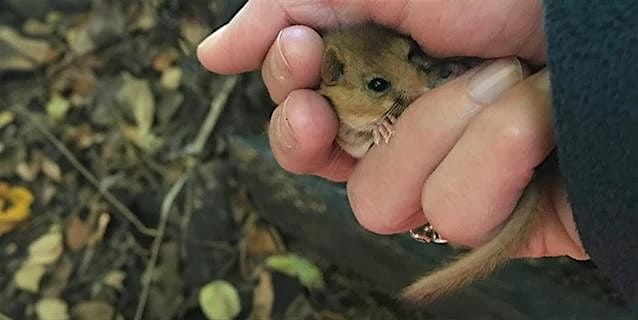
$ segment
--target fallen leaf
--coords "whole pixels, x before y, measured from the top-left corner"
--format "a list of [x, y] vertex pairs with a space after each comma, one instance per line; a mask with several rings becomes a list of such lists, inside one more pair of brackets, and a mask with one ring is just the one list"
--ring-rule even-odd
[[168, 47], [155, 56], [153, 60], [153, 68], [158, 71], [162, 72], [171, 67], [179, 55], [178, 50], [173, 47]]
[[66, 287], [73, 270], [73, 264], [69, 257], [65, 257], [58, 262], [50, 276], [45, 280], [41, 294], [42, 297], [58, 297], [63, 291]]
[[168, 90], [176, 90], [179, 86], [181, 81], [182, 73], [181, 68], [177, 67], [172, 67], [163, 71], [161, 77], [160, 82], [163, 87]]
[[44, 264], [44, 265], [53, 263], [58, 260], [63, 251], [62, 235], [58, 228], [51, 228], [53, 229], [30, 244], [28, 249], [29, 255], [28, 260], [33, 263], [40, 264]]
[[40, 282], [46, 270], [45, 266], [40, 264], [32, 263], [27, 261], [21, 265], [19, 269], [15, 272], [14, 277], [14, 282], [18, 288], [28, 292], [35, 293], [39, 291]]
[[35, 310], [39, 320], [65, 320], [69, 319], [68, 308], [66, 303], [62, 300], [55, 298], [46, 298], [44, 299], [40, 299], [35, 305]]
[[155, 100], [149, 84], [147, 80], [135, 78], [126, 72], [123, 76], [123, 82], [122, 86], [116, 95], [117, 101], [124, 107], [130, 110], [135, 120], [136, 126], [123, 126], [123, 132], [126, 137], [146, 152], [153, 153], [164, 142], [160, 138], [155, 136], [151, 132], [155, 115]]
[[89, 33], [87, 29], [86, 23], [78, 25], [68, 30], [65, 36], [66, 41], [73, 52], [78, 55], [82, 55], [91, 52], [96, 46]]
[[100, 301], [85, 301], [77, 304], [72, 307], [71, 313], [74, 319], [83, 320], [109, 320], [114, 319], [115, 311], [114, 307], [104, 302]]
[[315, 264], [304, 258], [294, 254], [287, 254], [283, 255], [277, 255], [271, 256], [266, 259], [266, 265], [273, 270], [275, 270], [292, 277], [297, 277], [301, 283], [303, 285], [308, 288], [321, 288], [324, 286], [322, 272]]
[[1, 236], [10, 232], [18, 225], [18, 223], [10, 222], [1, 222], [0, 225], [0, 236]]
[[[18, 55], [13, 57], [17, 62], [20, 61], [20, 54], [24, 60], [22, 63], [14, 65], [15, 69], [13, 70], [31, 70], [53, 60], [56, 55], [56, 53], [47, 41], [40, 39], [28, 38], [20, 35], [10, 27], [6, 26], [0, 26], [0, 43], [4, 45], [5, 49], [0, 51], [0, 57], [5, 58], [10, 58], [11, 56], [3, 56], [2, 53], [6, 54], [11, 51]], [[4, 64], [6, 68], [6, 63], [0, 64], [0, 70]]]
[[145, 134], [149, 132], [153, 124], [153, 120], [155, 113], [155, 104], [154, 97], [147, 80], [136, 78], [127, 73], [123, 74], [123, 84], [116, 96], [118, 102], [129, 109], [133, 114], [138, 129], [141, 134]]
[[13, 112], [9, 111], [1, 111], [0, 114], [0, 129], [10, 124], [14, 121], [15, 117], [15, 115]]
[[71, 106], [70, 102], [59, 94], [53, 94], [51, 98], [46, 105], [46, 109], [49, 120], [54, 122], [58, 122], [64, 119], [68, 110]]
[[291, 319], [289, 320], [298, 319], [306, 319], [311, 318], [312, 315], [315, 314], [315, 311], [310, 303], [304, 294], [299, 294], [287, 308], [284, 315], [284, 319]]
[[209, 283], [200, 289], [199, 298], [199, 303], [202, 310], [209, 320], [228, 320], [233, 319], [238, 315], [241, 310], [240, 298], [236, 288], [230, 283], [224, 280], [217, 280]]
[[98, 217], [97, 222], [97, 226], [94, 231], [90, 236], [88, 240], [88, 245], [91, 247], [95, 247], [101, 242], [103, 238], [111, 218], [109, 214], [105, 212], [101, 212]]
[[191, 47], [197, 46], [211, 31], [203, 24], [199, 21], [192, 19], [188, 19], [186, 18], [181, 20], [180, 27], [181, 34], [184, 39], [188, 42]]
[[137, 16], [134, 25], [134, 30], [144, 31], [148, 31], [155, 27], [157, 23], [157, 11], [151, 5], [144, 3], [142, 10]]
[[253, 305], [249, 319], [254, 320], [263, 320], [270, 319], [271, 317], [274, 299], [274, 293], [271, 274], [267, 270], [262, 270], [259, 276], [259, 281], [253, 292]]
[[2, 313], [0, 313], [0, 320], [13, 320], [13, 319], [7, 316]]
[[240, 269], [244, 277], [248, 278], [252, 278], [255, 272], [267, 257], [278, 254], [283, 253], [285, 249], [283, 242], [275, 229], [265, 224], [258, 222], [253, 215], [245, 225], [243, 230], [244, 234], [240, 242]]
[[123, 290], [123, 283], [126, 278], [126, 273], [123, 273], [125, 272], [119, 270], [115, 270], [110, 272], [105, 275], [103, 279], [103, 283], [109, 286], [114, 288], [119, 291]]
[[82, 220], [76, 216], [74, 216], [68, 221], [65, 234], [66, 236], [66, 245], [72, 252], [76, 252], [80, 250], [86, 246], [88, 242], [91, 231], [89, 227]]
[[30, 165], [25, 162], [21, 162], [17, 165], [16, 169], [16, 173], [21, 179], [29, 182], [34, 181], [38, 174], [41, 167], [34, 163], [34, 164]]
[[39, 36], [44, 36], [52, 34], [53, 29], [51, 25], [37, 20], [33, 18], [29, 18], [22, 26], [22, 30], [27, 34]]
[[7, 233], [14, 229], [18, 223], [24, 220], [30, 216], [30, 207], [33, 201], [33, 196], [29, 190], [23, 187], [15, 186], [11, 186], [5, 182], [0, 182], [0, 235]]
[[57, 187], [49, 182], [45, 182], [42, 187], [42, 191], [40, 193], [40, 200], [42, 205], [46, 207], [57, 193]]
[[150, 133], [144, 133], [139, 130], [139, 128], [130, 126], [123, 126], [123, 132], [124, 136], [136, 145], [147, 153], [152, 154], [160, 148], [163, 144], [164, 140], [161, 138]]
[[41, 168], [43, 173], [51, 179], [57, 182], [60, 182], [62, 175], [59, 165], [52, 160], [47, 157], [43, 157], [42, 162], [42, 166]]

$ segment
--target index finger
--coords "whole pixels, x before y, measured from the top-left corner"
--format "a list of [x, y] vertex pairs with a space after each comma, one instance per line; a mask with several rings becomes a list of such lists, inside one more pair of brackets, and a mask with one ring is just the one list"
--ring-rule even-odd
[[304, 0], [254, 0], [248, 2], [230, 22], [203, 41], [197, 51], [198, 58], [207, 69], [221, 74], [240, 73], [257, 69], [261, 64], [269, 48], [276, 38], [279, 31], [290, 25], [299, 24], [322, 30], [348, 23], [371, 21], [394, 28], [409, 34], [429, 52], [438, 55], [459, 55], [489, 57], [516, 55], [538, 62], [544, 59], [544, 44], [541, 23], [542, 7], [537, 0], [518, 0], [481, 2], [417, 1], [398, 0], [394, 1], [365, 0], [359, 1], [338, 1], [334, 0], [317, 2]]

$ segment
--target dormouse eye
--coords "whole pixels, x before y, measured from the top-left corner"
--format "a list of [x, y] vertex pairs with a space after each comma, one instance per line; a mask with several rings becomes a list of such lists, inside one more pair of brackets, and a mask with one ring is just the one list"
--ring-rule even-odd
[[390, 82], [382, 78], [377, 77], [369, 81], [368, 86], [369, 89], [374, 91], [377, 92], [383, 92], [390, 88]]

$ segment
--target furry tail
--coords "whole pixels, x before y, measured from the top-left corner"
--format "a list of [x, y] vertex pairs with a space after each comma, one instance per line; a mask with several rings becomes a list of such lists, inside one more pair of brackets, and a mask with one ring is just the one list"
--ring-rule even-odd
[[432, 273], [422, 277], [402, 291], [401, 297], [411, 303], [426, 302], [436, 299], [450, 292], [470, 284], [475, 280], [484, 278], [509, 259], [510, 255], [521, 247], [527, 244], [530, 232], [533, 228], [532, 226], [538, 201], [539, 187], [535, 178], [525, 189], [509, 220], [495, 238], [486, 244], [463, 256], [458, 260], [440, 268]]

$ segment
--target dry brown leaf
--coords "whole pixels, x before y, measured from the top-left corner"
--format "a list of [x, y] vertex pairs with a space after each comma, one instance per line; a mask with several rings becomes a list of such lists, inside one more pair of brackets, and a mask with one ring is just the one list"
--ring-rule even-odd
[[[8, 47], [1, 51], [0, 57], [4, 59], [11, 58], [10, 51], [21, 55], [26, 59], [19, 64], [14, 65], [15, 68], [8, 68], [6, 69], [23, 70], [28, 70], [40, 66], [53, 60], [57, 55], [55, 51], [47, 41], [40, 39], [27, 38], [20, 35], [11, 28], [7, 26], [0, 26], [0, 43]], [[19, 62], [19, 56], [14, 56], [17, 62]], [[2, 65], [7, 64], [4, 61]]]
[[76, 215], [69, 220], [67, 224], [65, 233], [66, 237], [66, 245], [72, 252], [76, 252], [82, 249], [87, 245], [91, 232], [90, 228], [79, 218]]
[[1, 236], [10, 232], [18, 225], [18, 223], [12, 222], [0, 222], [0, 236]]
[[173, 47], [168, 47], [155, 56], [153, 60], [153, 68], [158, 71], [162, 72], [172, 66], [179, 55], [178, 50]]
[[72, 90], [72, 96], [86, 97], [93, 91], [96, 81], [96, 77], [93, 71], [88, 66], [76, 66], [72, 65], [64, 69], [55, 75], [51, 82], [50, 87], [52, 91], [58, 94], [68, 90]]
[[262, 270], [259, 276], [259, 282], [253, 292], [253, 307], [249, 319], [254, 320], [266, 320], [271, 319], [272, 310], [274, 301], [274, 293], [271, 274], [266, 270]]
[[264, 224], [253, 220], [245, 224], [243, 236], [240, 242], [240, 268], [244, 277], [248, 278], [252, 278], [259, 266], [263, 264], [264, 260], [269, 256], [284, 252], [285, 248], [283, 242], [275, 229]]

